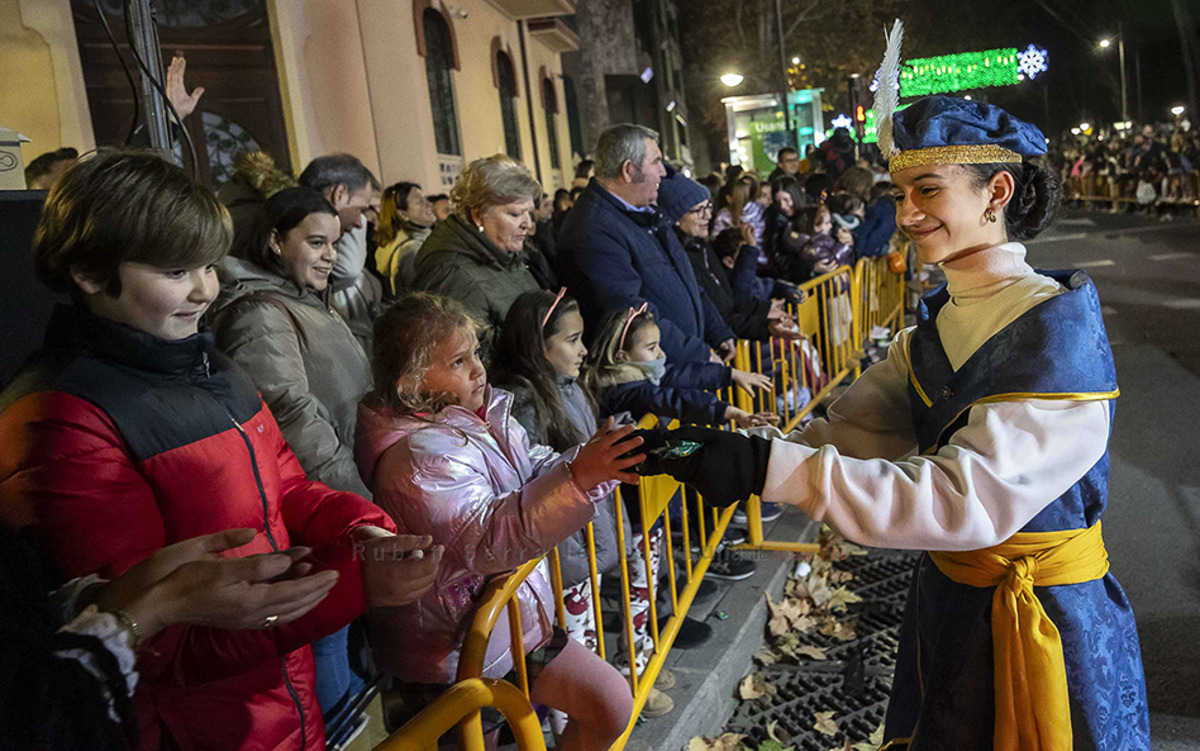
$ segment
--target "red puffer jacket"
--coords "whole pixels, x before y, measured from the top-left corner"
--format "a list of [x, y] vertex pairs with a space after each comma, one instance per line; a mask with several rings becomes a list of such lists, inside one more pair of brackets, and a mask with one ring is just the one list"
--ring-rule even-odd
[[311, 640], [332, 633], [366, 611], [362, 574], [349, 534], [357, 525], [372, 524], [395, 530], [389, 516], [362, 498], [308, 480], [247, 376], [214, 349], [208, 332], [177, 342], [165, 342], [133, 328], [95, 317], [78, 307], [60, 307], [46, 332], [48, 348], [31, 360], [0, 398], [0, 522], [29, 535], [53, 569], [64, 578], [94, 573], [112, 577], [173, 542], [229, 528], [252, 527], [262, 531], [239, 555], [282, 549], [294, 544], [312, 545], [319, 567], [336, 569], [341, 577], [329, 595], [309, 614], [289, 624], [267, 630], [234, 631], [179, 625], [161, 631], [144, 648], [137, 663], [141, 677], [135, 697], [142, 749], [323, 749], [324, 731], [315, 694]]

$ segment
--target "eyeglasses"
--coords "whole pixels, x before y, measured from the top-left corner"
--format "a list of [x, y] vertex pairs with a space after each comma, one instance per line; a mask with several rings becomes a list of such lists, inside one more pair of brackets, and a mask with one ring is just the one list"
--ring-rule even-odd
[[699, 214], [711, 213], [713, 209], [713, 205], [711, 201], [709, 201], [687, 212], [687, 213], [701, 215]]

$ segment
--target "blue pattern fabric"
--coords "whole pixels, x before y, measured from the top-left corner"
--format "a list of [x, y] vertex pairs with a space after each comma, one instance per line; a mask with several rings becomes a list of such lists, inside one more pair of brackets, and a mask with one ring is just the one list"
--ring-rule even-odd
[[1036, 126], [1014, 117], [1000, 108], [985, 102], [946, 96], [931, 96], [920, 100], [893, 115], [895, 147], [903, 151], [939, 147], [965, 145], [994, 145], [1009, 149], [1024, 157], [1037, 156], [1047, 153], [1047, 143], [1043, 132]]
[[[1115, 373], [1094, 287], [1083, 272], [1039, 272], [1062, 283], [1067, 291], [1032, 308], [986, 342], [956, 373], [949, 364], [936, 329], [936, 314], [949, 299], [944, 288], [923, 299], [910, 346], [913, 375], [933, 404], [927, 406], [910, 381], [909, 389], [914, 425], [923, 451], [937, 451], [964, 424], [970, 405], [980, 399], [1003, 394], [1105, 392], [1116, 391]], [[921, 558], [914, 573], [900, 636], [896, 673], [885, 726], [885, 739], [910, 738], [908, 749], [991, 749], [994, 717], [991, 605], [994, 590], [956, 583], [940, 572], [927, 555]], [[1061, 634], [1071, 703], [1074, 749], [1138, 751], [1149, 748], [1148, 706], [1136, 626], [1131, 606], [1111, 572], [1100, 579], [1080, 584], [1035, 588], [1035, 593]], [[1108, 453], [1089, 472], [1020, 531], [1031, 532], [1087, 528], [1099, 520], [1107, 503]]]

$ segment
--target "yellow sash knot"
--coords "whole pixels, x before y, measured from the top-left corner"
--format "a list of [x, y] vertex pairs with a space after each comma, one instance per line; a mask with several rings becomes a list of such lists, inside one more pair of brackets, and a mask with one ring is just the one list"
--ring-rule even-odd
[[1110, 568], [1098, 521], [1092, 528], [1052, 532], [1018, 533], [1000, 545], [977, 551], [928, 553], [941, 572], [955, 582], [980, 588], [995, 587], [991, 614], [994, 654], [995, 710], [994, 746], [997, 751], [1071, 751], [1072, 733], [1067, 681], [1060, 633], [1034, 593], [1034, 587], [1076, 584], [1101, 579]]

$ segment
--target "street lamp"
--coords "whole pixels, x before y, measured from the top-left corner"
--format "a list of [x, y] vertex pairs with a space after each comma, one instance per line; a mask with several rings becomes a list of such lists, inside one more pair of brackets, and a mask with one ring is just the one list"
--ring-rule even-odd
[[1183, 115], [1185, 111], [1185, 107], [1181, 105], [1177, 105], [1170, 109], [1171, 114], [1175, 116], [1175, 117], [1179, 117]]
[[[1122, 24], [1118, 24], [1118, 33], [1116, 39], [1118, 47], [1120, 71], [1121, 91], [1121, 101], [1122, 121], [1129, 121], [1128, 111], [1126, 69], [1125, 60], [1125, 49]], [[1111, 38], [1104, 38], [1098, 41], [1100, 49], [1107, 49], [1111, 46], [1112, 42]]]
[[800, 59], [799, 56], [793, 56], [791, 59], [791, 63], [794, 65], [798, 65], [800, 63]]
[[1084, 132], [1088, 131], [1091, 127], [1089, 123], [1083, 122], [1079, 124], [1079, 129]]
[[739, 85], [743, 82], [744, 78], [742, 74], [734, 72], [728, 72], [720, 76], [721, 83], [728, 87], [735, 87]]

